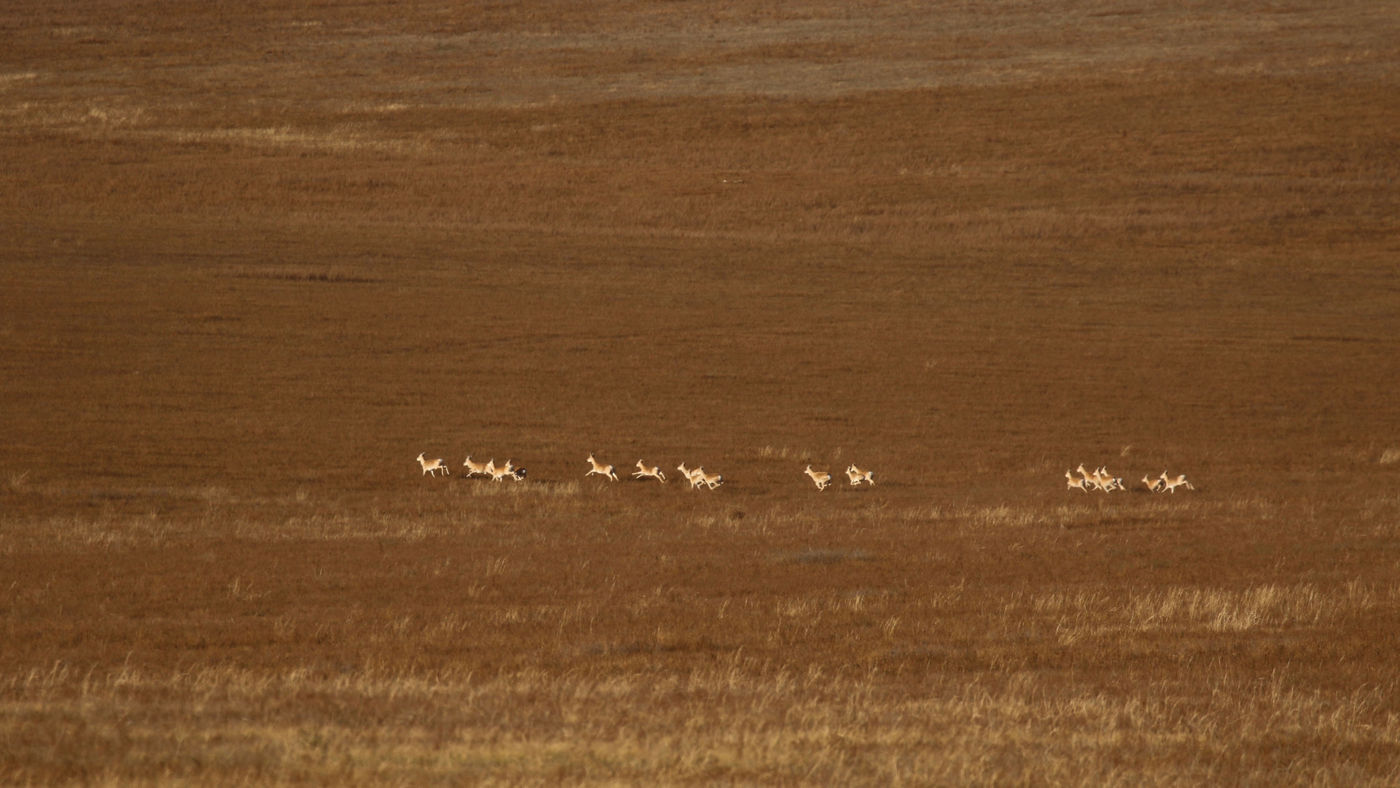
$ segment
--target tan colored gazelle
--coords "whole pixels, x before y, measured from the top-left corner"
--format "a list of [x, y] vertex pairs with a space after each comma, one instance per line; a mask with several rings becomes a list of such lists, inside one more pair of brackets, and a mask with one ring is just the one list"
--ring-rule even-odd
[[469, 454], [465, 460], [463, 466], [468, 469], [467, 476], [470, 477], [474, 475], [490, 476], [491, 474], [487, 467], [487, 463], [474, 462]]
[[493, 459], [488, 462], [487, 467], [490, 475], [493, 481], [498, 482], [508, 476], [518, 481], [520, 477], [517, 474], [517, 470], [513, 465], [512, 460], [508, 459], [504, 466], [496, 466]]
[[1115, 489], [1125, 489], [1122, 479], [1114, 476], [1108, 471], [1105, 466], [1101, 466], [1095, 471], [1095, 475], [1102, 489], [1106, 492], [1111, 492]]
[[1164, 490], [1174, 494], [1175, 489], [1180, 486], [1185, 486], [1187, 489], [1194, 490], [1194, 486], [1187, 480], [1185, 475], [1181, 474], [1173, 478], [1169, 478], [1165, 469], [1160, 477]]
[[659, 466], [646, 466], [640, 458], [636, 464], [638, 470], [631, 475], [635, 478], [653, 478], [663, 483], [667, 481], [664, 473], [660, 470]]
[[591, 453], [586, 460], [592, 467], [584, 476], [597, 474], [610, 479], [614, 482], [618, 480], [612, 465], [599, 463]]
[[425, 460], [425, 453], [419, 453], [417, 460], [422, 468], [424, 474], [436, 475], [436, 471], [440, 470], [445, 474], [451, 475], [448, 469], [441, 458], [430, 460]]
[[691, 484], [691, 489], [697, 489], [704, 481], [703, 470], [699, 468], [693, 469], [687, 468], [684, 462], [678, 464], [677, 469]]
[[853, 464], [846, 469], [846, 474], [850, 482], [851, 486], [857, 486], [863, 481], [873, 486], [873, 471], [861, 469]]
[[712, 474], [704, 471], [703, 467], [697, 467], [695, 470], [695, 477], [702, 483], [706, 484], [708, 488], [712, 490], [721, 485], [724, 481], [724, 477], [720, 474], [716, 473]]
[[1075, 471], [1081, 475], [1081, 476], [1086, 483], [1096, 489], [1101, 489], [1101, 486], [1098, 481], [1097, 474], [1092, 475], [1087, 471], [1085, 469], [1081, 462]]

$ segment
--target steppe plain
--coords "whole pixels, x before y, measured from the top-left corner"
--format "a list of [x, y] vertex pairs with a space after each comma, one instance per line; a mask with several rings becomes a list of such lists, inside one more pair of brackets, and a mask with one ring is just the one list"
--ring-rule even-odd
[[[1380, 2], [562, 2], [15, 2], [0, 8], [0, 775], [3, 784], [374, 783], [1395, 785], [1400, 767], [1400, 12]], [[669, 470], [683, 460], [727, 476], [717, 491], [625, 479], [639, 457]], [[1066, 490], [1064, 470], [1107, 465], [1134, 489], [1109, 495]], [[525, 465], [522, 483], [464, 479], [465, 455]], [[1185, 472], [1197, 489], [1153, 495], [1137, 479]], [[584, 478], [590, 451], [618, 466], [623, 482]], [[851, 488], [838, 474], [850, 462], [874, 469], [876, 486]], [[448, 460], [452, 476], [423, 476], [417, 453]], [[839, 478], [820, 494], [801, 472], [808, 463]]]

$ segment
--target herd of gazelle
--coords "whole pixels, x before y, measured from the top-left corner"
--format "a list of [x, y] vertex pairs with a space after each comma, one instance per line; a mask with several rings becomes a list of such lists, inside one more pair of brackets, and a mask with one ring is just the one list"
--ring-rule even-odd
[[[477, 475], [490, 478], [494, 481], [499, 482], [506, 478], [510, 478], [516, 481], [523, 481], [526, 477], [526, 468], [516, 468], [509, 459], [501, 466], [496, 465], [494, 459], [489, 460], [485, 463], [476, 462], [468, 455], [463, 465], [467, 470], [467, 478]], [[437, 475], [438, 470], [447, 475], [451, 474], [444, 460], [440, 458], [429, 460], [425, 458], [425, 453], [421, 453], [417, 458], [424, 475]]]
[[[846, 470], [846, 474], [851, 486], [857, 486], [863, 482], [874, 486], [873, 471], [861, 469], [854, 465], [850, 465]], [[819, 491], [825, 490], [832, 480], [832, 475], [825, 471], [816, 471], [809, 465], [805, 468], [805, 473], [813, 482]]]
[[[508, 477], [519, 482], [526, 478], [526, 469], [515, 467], [509, 458], [503, 466], [497, 466], [493, 458], [484, 463], [473, 461], [469, 454], [462, 465], [467, 469], [467, 477], [480, 475], [499, 482]], [[687, 468], [683, 461], [676, 468], [690, 484], [692, 489], [706, 488], [713, 491], [725, 482], [723, 474], [706, 472], [703, 467]], [[598, 475], [614, 482], [619, 480], [613, 465], [600, 462], [591, 453], [586, 460], [590, 467], [585, 476]], [[630, 475], [637, 479], [654, 479], [662, 483], [667, 483], [667, 477], [659, 466], [649, 466], [639, 459], [636, 464], [637, 470]], [[420, 453], [417, 458], [424, 475], [450, 474], [447, 464], [440, 458], [430, 460], [425, 458], [425, 453]], [[856, 487], [862, 482], [873, 485], [873, 472], [852, 465], [847, 468], [846, 473], [851, 485]], [[816, 472], [808, 465], [805, 473], [815, 482], [818, 490], [824, 490], [830, 482], [831, 474], [824, 472]]]
[[[1103, 465], [1092, 472], [1087, 471], [1081, 463], [1075, 471], [1066, 471], [1067, 489], [1076, 489], [1087, 494], [1091, 489], [1109, 493], [1113, 491], [1126, 489], [1122, 478], [1113, 476]], [[1145, 475], [1141, 481], [1150, 492], [1174, 492], [1177, 487], [1184, 487], [1191, 490], [1195, 489], [1183, 473], [1171, 478], [1164, 469], [1160, 477], [1152, 478]], [[1073, 475], [1076, 471], [1080, 475], [1077, 478]]]
[[[1090, 473], [1081, 463], [1075, 471], [1065, 471], [1067, 489], [1076, 489], [1085, 493], [1095, 490], [1107, 493], [1126, 489], [1122, 478], [1115, 476], [1102, 466]], [[484, 463], [473, 461], [469, 454], [463, 465], [467, 470], [467, 478], [478, 475], [500, 482], [507, 477], [519, 482], [526, 478], [526, 468], [516, 468], [509, 458], [502, 467], [495, 464], [494, 458]], [[706, 472], [702, 467], [688, 468], [683, 461], [676, 468], [690, 484], [693, 490], [703, 486], [712, 491], [725, 482], [722, 474]], [[1184, 474], [1171, 476], [1164, 470], [1158, 478], [1143, 477], [1141, 481], [1149, 491], [1174, 493], [1177, 487], [1195, 490]], [[619, 481], [613, 465], [601, 463], [591, 453], [585, 461], [591, 466], [584, 476], [599, 475], [614, 482]], [[638, 479], [653, 479], [667, 484], [666, 474], [657, 466], [647, 466], [640, 458], [631, 477]], [[420, 453], [417, 458], [424, 475], [451, 474], [443, 459], [425, 459], [425, 453]], [[858, 486], [863, 482], [874, 486], [873, 472], [851, 464], [845, 472], [851, 486]], [[814, 470], [809, 463], [804, 472], [821, 492], [831, 484], [832, 473]]]
[[[692, 489], [696, 489], [703, 485], [712, 490], [724, 483], [724, 477], [720, 474], [707, 473], [701, 466], [690, 470], [682, 461], [676, 469], [689, 481]], [[666, 474], [657, 466], [647, 466], [640, 458], [636, 464], [637, 470], [631, 474], [633, 478], [642, 479], [650, 478], [667, 484]], [[585, 473], [585, 477], [596, 474], [615, 482], [618, 478], [612, 465], [600, 463], [591, 453], [586, 460], [590, 466], [590, 470]]]

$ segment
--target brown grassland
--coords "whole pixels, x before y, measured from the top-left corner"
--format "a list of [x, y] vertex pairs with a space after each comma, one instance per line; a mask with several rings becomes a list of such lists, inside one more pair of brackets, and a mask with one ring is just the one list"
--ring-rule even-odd
[[[1400, 13], [1374, 0], [866, 2], [202, 2], [13, 0], [0, 20], [0, 783], [1212, 784], [1396, 785], [1400, 766]], [[1124, 475], [1129, 493], [1067, 491], [1062, 473], [1082, 463]], [[466, 455], [526, 466], [521, 483], [464, 478]], [[670, 470], [683, 460], [726, 475], [716, 491], [692, 491]], [[1186, 472], [1197, 489], [1152, 495], [1138, 478]], [[616, 466], [622, 482], [583, 477], [589, 451]], [[627, 477], [639, 457], [668, 471], [668, 485]], [[874, 469], [876, 486], [850, 487], [841, 472], [850, 462]], [[417, 453], [447, 460], [452, 476], [423, 476]], [[820, 494], [801, 472], [808, 463], [837, 476]]]

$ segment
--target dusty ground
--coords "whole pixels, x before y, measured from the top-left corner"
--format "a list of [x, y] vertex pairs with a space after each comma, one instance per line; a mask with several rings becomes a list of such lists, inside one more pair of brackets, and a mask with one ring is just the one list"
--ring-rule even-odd
[[[1400, 714], [1393, 658], [1400, 641], [1400, 278], [1400, 19], [1382, 4], [893, 4], [557, 3], [268, 4], [235, 16], [220, 4], [87, 2], [9, 4], [0, 19], [0, 667], [0, 779], [5, 782], [454, 781], [893, 783], [1392, 783], [1400, 778]], [[1084, 494], [1065, 490], [1063, 472], [1082, 463], [1121, 474], [1134, 492]], [[465, 479], [466, 455], [527, 466], [521, 484]], [[691, 492], [670, 471], [681, 461], [726, 475], [718, 491]], [[1197, 488], [1154, 496], [1137, 479], [1186, 472]], [[640, 457], [669, 471], [670, 485], [625, 480]], [[589, 452], [615, 465], [624, 482], [583, 479]], [[877, 486], [852, 489], [839, 474], [850, 462], [874, 469]], [[423, 477], [417, 453], [448, 460], [452, 477]], [[839, 475], [822, 494], [801, 473], [809, 464]]]

